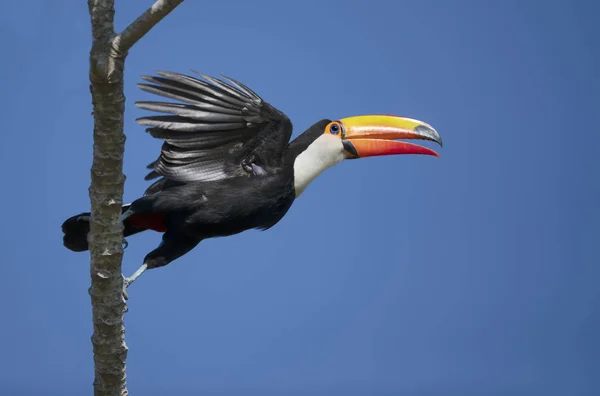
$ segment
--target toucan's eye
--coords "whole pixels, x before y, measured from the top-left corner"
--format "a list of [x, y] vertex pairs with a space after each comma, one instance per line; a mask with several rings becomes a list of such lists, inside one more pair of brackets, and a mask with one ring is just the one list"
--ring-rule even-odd
[[330, 133], [334, 135], [335, 135], [339, 134], [340, 130], [340, 127], [338, 123], [332, 123], [330, 126]]

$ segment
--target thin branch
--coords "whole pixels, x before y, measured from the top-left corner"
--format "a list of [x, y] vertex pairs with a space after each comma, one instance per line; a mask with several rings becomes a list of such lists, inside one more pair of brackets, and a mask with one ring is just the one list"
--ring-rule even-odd
[[126, 361], [128, 349], [125, 340], [124, 313], [126, 306], [124, 296], [124, 280], [122, 274], [123, 242], [123, 225], [120, 219], [124, 188], [123, 161], [125, 138], [123, 131], [125, 103], [123, 73], [127, 50], [160, 20], [182, 1], [159, 1], [123, 32], [126, 47], [119, 47], [114, 30], [114, 0], [88, 0], [93, 40], [90, 55], [90, 69], [89, 73], [94, 119], [94, 145], [89, 194], [91, 205], [89, 240], [91, 286], [89, 290], [92, 304], [93, 326], [92, 340], [95, 366], [94, 391], [95, 396], [128, 396], [126, 385]]
[[115, 58], [109, 44], [114, 36], [114, 0], [88, 0], [93, 40], [90, 55], [90, 75], [94, 122], [94, 146], [89, 193], [91, 205], [90, 230], [88, 238], [91, 259], [90, 264], [91, 286], [89, 290], [92, 304], [93, 328], [92, 342], [93, 346], [95, 375], [94, 380], [94, 394], [98, 396], [127, 395], [125, 366], [128, 349], [125, 342], [123, 283], [121, 267], [123, 253], [122, 244], [122, 226], [120, 218], [124, 181], [122, 170], [125, 137], [123, 131], [124, 96], [122, 76], [125, 58]]
[[184, 1], [182, 0], [157, 0], [151, 7], [133, 22], [121, 33], [115, 37], [113, 43], [120, 53], [125, 53], [160, 21], [180, 4]]

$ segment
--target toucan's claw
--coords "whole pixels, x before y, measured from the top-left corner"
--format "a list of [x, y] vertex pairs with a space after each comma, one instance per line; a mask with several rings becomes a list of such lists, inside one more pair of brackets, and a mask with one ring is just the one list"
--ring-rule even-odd
[[127, 249], [128, 245], [128, 242], [124, 237], [122, 241], [123, 249]]
[[127, 313], [129, 310], [128, 306], [126, 304], [127, 300], [128, 302], [129, 297], [126, 289], [128, 285], [127, 278], [123, 277], [124, 282], [123, 285], [123, 289], [122, 293], [123, 301], [125, 304], [124, 308], [123, 309], [123, 313]]
[[123, 288], [123, 297], [126, 302], [129, 299], [127, 291], [127, 288], [129, 284], [129, 282], [127, 278], [123, 277], [124, 281]]

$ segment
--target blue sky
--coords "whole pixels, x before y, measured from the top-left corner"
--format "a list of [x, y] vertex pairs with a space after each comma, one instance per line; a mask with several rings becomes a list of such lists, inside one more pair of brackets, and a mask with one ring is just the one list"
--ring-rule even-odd
[[[297, 135], [316, 120], [374, 113], [406, 115], [430, 122], [445, 139], [440, 158], [411, 156], [367, 159], [342, 163], [317, 179], [279, 224], [267, 232], [250, 231], [233, 237], [202, 242], [192, 253], [165, 268], [148, 272], [131, 289], [127, 316], [128, 384], [131, 394], [298, 395], [599, 395], [600, 298], [597, 244], [600, 209], [598, 108], [600, 93], [597, 17], [600, 7], [592, 1], [317, 1], [294, 2], [186, 1], [131, 51], [126, 66], [126, 202], [137, 198], [145, 188], [145, 165], [156, 157], [160, 144], [133, 122], [141, 113], [132, 102], [150, 98], [135, 87], [141, 76], [160, 69], [186, 72], [191, 68], [211, 74], [225, 73], [243, 82], [291, 117]], [[91, 394], [93, 375], [88, 254], [75, 254], [62, 247], [60, 225], [66, 217], [87, 209], [92, 146], [91, 103], [88, 86], [89, 20], [86, 1], [9, 2], [0, 18], [2, 61], [0, 160], [4, 178], [1, 276], [0, 393], [16, 395]], [[161, 238], [155, 233], [131, 237], [124, 261], [125, 273], [132, 273]], [[121, 28], [136, 17], [150, 1], [117, 2], [117, 27]]]

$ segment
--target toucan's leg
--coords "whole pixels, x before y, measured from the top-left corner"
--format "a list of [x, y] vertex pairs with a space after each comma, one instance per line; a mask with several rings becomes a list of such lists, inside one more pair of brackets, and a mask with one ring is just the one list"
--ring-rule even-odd
[[130, 277], [126, 279], [126, 285], [129, 286], [143, 273], [148, 269], [160, 267], [166, 265], [192, 250], [201, 240], [200, 238], [194, 237], [184, 234], [171, 231], [167, 231], [163, 235], [162, 241], [160, 245], [146, 256], [144, 260], [144, 264]]
[[139, 268], [129, 277], [125, 279], [126, 285], [126, 287], [128, 287], [141, 275], [145, 272], [148, 266], [146, 265], [148, 264], [144, 264]]
[[121, 214], [121, 221], [123, 222], [130, 216], [134, 214], [134, 213], [130, 206], [128, 209]]

